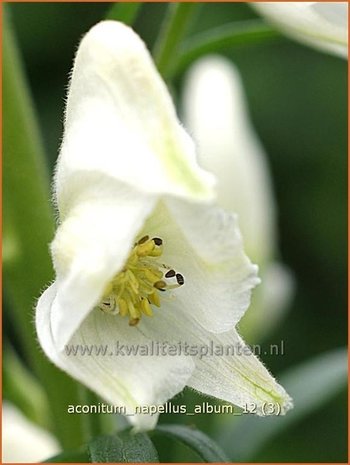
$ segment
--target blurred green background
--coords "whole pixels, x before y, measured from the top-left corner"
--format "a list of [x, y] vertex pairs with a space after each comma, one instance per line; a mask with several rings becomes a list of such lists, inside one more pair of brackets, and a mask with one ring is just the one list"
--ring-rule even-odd
[[[282, 37], [261, 43], [233, 47], [220, 51], [237, 65], [242, 75], [253, 123], [266, 149], [272, 173], [279, 214], [279, 228], [281, 259], [293, 272], [296, 282], [296, 292], [286, 317], [278, 328], [263, 343], [267, 345], [283, 339], [285, 343], [285, 357], [262, 357], [271, 371], [275, 375], [318, 354], [347, 344], [346, 307], [347, 239], [347, 63], [343, 60], [313, 50]], [[103, 3], [21, 3], [8, 5], [27, 73], [46, 150], [48, 167], [52, 173], [61, 140], [64, 100], [73, 57], [82, 34], [105, 15], [110, 5]], [[347, 462], [347, 398], [345, 389], [321, 407], [272, 438], [248, 460], [257, 462]], [[253, 18], [257, 15], [245, 4], [210, 3], [202, 5], [190, 29], [191, 34], [231, 21]], [[147, 3], [143, 5], [134, 27], [150, 48], [153, 44], [166, 8], [166, 4]], [[5, 304], [4, 332], [23, 358], [14, 323]], [[214, 437], [219, 428], [216, 421], [214, 426], [208, 416], [190, 417], [191, 422]], [[181, 396], [181, 402], [199, 402], [200, 396], [187, 392]], [[174, 451], [174, 460], [177, 456], [190, 460], [194, 459], [186, 450]], [[181, 74], [173, 84], [176, 90], [181, 90], [182, 78]], [[161, 420], [187, 422], [187, 418], [166, 418]]]

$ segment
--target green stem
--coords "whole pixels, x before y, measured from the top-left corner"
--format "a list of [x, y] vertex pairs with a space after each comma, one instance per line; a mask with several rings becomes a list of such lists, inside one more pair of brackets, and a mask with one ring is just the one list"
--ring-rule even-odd
[[179, 56], [172, 67], [169, 71], [169, 76], [173, 77], [181, 72], [192, 62], [203, 55], [234, 46], [269, 40], [280, 37], [280, 34], [274, 29], [259, 20], [248, 20], [250, 21], [235, 22], [224, 25], [196, 35], [183, 43], [179, 52]]
[[194, 12], [198, 5], [195, 3], [171, 3], [169, 5], [166, 17], [153, 51], [154, 59], [160, 73], [166, 78], [171, 67], [173, 62], [176, 58], [180, 43], [186, 33]]
[[[100, 435], [104, 432], [101, 419], [101, 414], [95, 413], [89, 414], [82, 414], [82, 418], [85, 441], [83, 442], [87, 443], [93, 438]], [[79, 397], [81, 405], [86, 405], [91, 406], [99, 404], [100, 400], [97, 395], [85, 387], [81, 385], [79, 388]]]
[[80, 417], [67, 414], [67, 405], [78, 401], [76, 383], [52, 365], [44, 356], [37, 343], [33, 321], [33, 309], [37, 297], [53, 276], [52, 268], [47, 245], [52, 239], [54, 228], [54, 220], [49, 201], [49, 181], [44, 152], [40, 137], [33, 106], [21, 64], [14, 35], [5, 12], [3, 19], [3, 164], [4, 218], [11, 225], [3, 230], [7, 234], [13, 233], [13, 237], [4, 237], [5, 243], [12, 244], [4, 268], [6, 297], [10, 308], [10, 315], [19, 337], [25, 358], [35, 373], [50, 399], [51, 417], [53, 428], [63, 447], [73, 447], [82, 442]]
[[131, 2], [129, 3], [119, 3], [113, 4], [107, 13], [106, 18], [108, 20], [115, 20], [120, 21], [130, 26], [135, 22], [141, 6], [143, 4], [139, 2]]
[[16, 353], [6, 340], [3, 355], [3, 398], [15, 405], [34, 423], [38, 424], [45, 429], [50, 429], [50, 424], [49, 405], [47, 396], [42, 386], [38, 383], [37, 379], [24, 365]]

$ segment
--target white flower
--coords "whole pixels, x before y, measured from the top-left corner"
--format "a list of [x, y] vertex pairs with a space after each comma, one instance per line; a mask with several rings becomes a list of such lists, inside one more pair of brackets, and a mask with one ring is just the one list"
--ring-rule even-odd
[[[126, 408], [130, 421], [140, 429], [152, 428], [158, 416], [133, 415], [139, 406], [161, 405], [187, 386], [241, 406], [249, 402], [255, 403], [260, 414], [265, 401], [278, 403], [284, 413], [291, 405], [290, 398], [253, 355], [200, 357], [183, 353], [147, 356], [140, 353], [130, 356], [113, 356], [114, 344], [131, 346], [155, 343], [180, 343], [200, 347], [211, 343], [244, 345], [234, 328], [249, 305], [251, 289], [257, 284], [256, 269], [244, 254], [235, 216], [218, 209], [213, 202], [213, 178], [197, 165], [192, 141], [178, 122], [171, 99], [143, 43], [131, 29], [118, 22], [108, 21], [94, 26], [82, 40], [76, 57], [68, 96], [64, 135], [55, 178], [55, 194], [61, 220], [51, 248], [57, 279], [42, 295], [37, 306], [36, 321], [39, 340], [48, 357], [57, 365], [112, 404]], [[98, 354], [69, 356], [64, 349], [67, 344], [109, 345], [104, 357]]]
[[262, 284], [254, 293], [252, 306], [245, 316], [242, 329], [261, 337], [278, 322], [290, 298], [292, 289], [292, 281], [289, 273], [282, 265], [274, 261], [276, 254], [276, 215], [271, 180], [264, 150], [250, 122], [241, 79], [238, 71], [231, 62], [221, 56], [210, 56], [197, 61], [191, 68], [186, 77], [183, 101], [184, 120], [198, 147], [199, 164], [216, 175], [218, 182], [217, 188], [219, 205], [229, 212], [236, 212], [244, 242], [244, 247], [251, 259], [258, 263]]
[[4, 402], [2, 410], [2, 463], [31, 463], [40, 462], [58, 454], [60, 450], [57, 440], [49, 433], [28, 420], [17, 408], [8, 402]]
[[329, 52], [344, 58], [348, 57], [348, 6], [347, 2], [260, 2], [252, 4], [255, 9], [288, 35], [294, 39], [323, 51]]

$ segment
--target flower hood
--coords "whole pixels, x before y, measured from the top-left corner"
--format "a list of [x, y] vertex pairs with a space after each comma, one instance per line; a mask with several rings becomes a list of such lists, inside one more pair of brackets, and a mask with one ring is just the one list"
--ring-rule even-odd
[[273, 328], [280, 320], [286, 309], [292, 295], [293, 283], [290, 273], [283, 265], [276, 261], [277, 252], [276, 211], [267, 155], [251, 123], [242, 80], [238, 70], [230, 60], [218, 55], [211, 55], [198, 60], [190, 69], [186, 75], [183, 98], [184, 123], [196, 141], [199, 165], [215, 174], [217, 181], [218, 204], [227, 211], [238, 214], [239, 225], [243, 238], [244, 247], [250, 258], [259, 265], [259, 273], [263, 282], [254, 293], [251, 306], [240, 325], [245, 334], [253, 335], [260, 338]]
[[348, 58], [348, 2], [300, 2], [265, 2], [253, 3], [252, 6], [261, 14], [274, 24], [284, 33], [294, 39], [322, 51], [330, 53], [344, 58]]
[[40, 462], [59, 453], [60, 451], [59, 445], [55, 438], [50, 433], [39, 427], [30, 421], [13, 405], [6, 401], [3, 405], [2, 414], [2, 463], [29, 463]]
[[[51, 249], [57, 278], [39, 299], [36, 312], [37, 332], [41, 346], [54, 363], [112, 404], [124, 407], [131, 422], [141, 430], [153, 427], [158, 417], [140, 414], [139, 407], [162, 404], [179, 392], [187, 385], [203, 393], [221, 398], [241, 406], [248, 402], [257, 403], [257, 413], [263, 414], [266, 402], [275, 403], [282, 414], [291, 407], [291, 400], [254, 355], [242, 350], [245, 346], [234, 328], [249, 305], [251, 290], [258, 282], [257, 269], [245, 255], [235, 215], [224, 211], [215, 204], [214, 177], [197, 165], [193, 143], [179, 122], [169, 95], [142, 41], [130, 28], [118, 22], [106, 21], [95, 25], [83, 39], [77, 52], [68, 94], [64, 135], [55, 177], [55, 196], [59, 213], [59, 224]], [[153, 343], [178, 347], [177, 352], [147, 355], [137, 352], [124, 356], [114, 350], [116, 345], [148, 346]], [[242, 355], [199, 356], [199, 348], [211, 345], [234, 345]], [[107, 348], [104, 353], [75, 351], [80, 347], [102, 347]], [[184, 351], [186, 345], [196, 349], [190, 353]]]

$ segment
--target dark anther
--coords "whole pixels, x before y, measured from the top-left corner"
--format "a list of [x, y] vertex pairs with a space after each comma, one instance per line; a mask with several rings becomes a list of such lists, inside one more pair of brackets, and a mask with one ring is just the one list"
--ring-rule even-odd
[[163, 290], [166, 286], [166, 283], [163, 281], [158, 281], [154, 283], [154, 287], [159, 290]]
[[174, 277], [176, 273], [175, 272], [174, 270], [169, 270], [166, 274], [165, 272], [165, 277], [168, 278]]
[[181, 274], [177, 273], [176, 276], [176, 278], [177, 282], [180, 286], [184, 284], [184, 278]]
[[156, 238], [158, 237], [152, 239], [155, 244], [155, 245], [160, 246], [161, 246], [163, 242], [161, 238]]
[[149, 236], [147, 235], [145, 236], [144, 236], [136, 243], [139, 245], [140, 245], [148, 241], [149, 240]]

